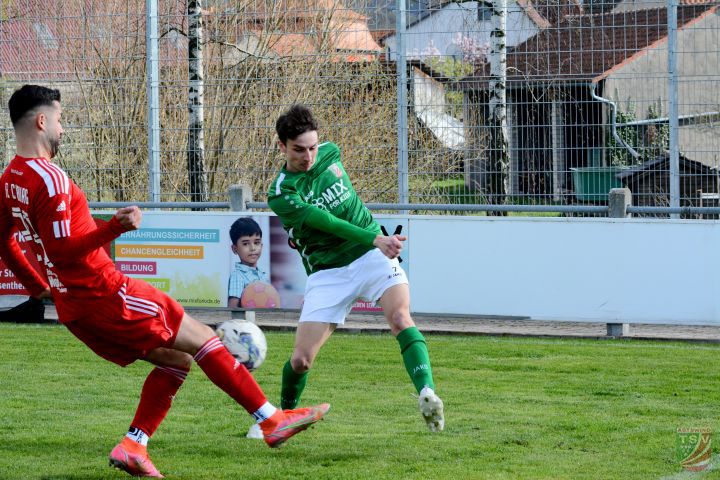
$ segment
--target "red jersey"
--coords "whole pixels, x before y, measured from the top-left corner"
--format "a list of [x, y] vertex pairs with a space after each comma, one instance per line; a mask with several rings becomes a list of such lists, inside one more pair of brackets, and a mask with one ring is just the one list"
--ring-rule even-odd
[[[103, 247], [126, 230], [115, 217], [98, 228], [91, 215], [85, 195], [60, 167], [45, 159], [15, 156], [0, 178], [0, 256], [32, 295], [39, 295], [49, 284], [60, 322], [66, 323], [88, 313], [84, 300], [98, 300], [111, 294], [116, 294], [125, 277], [116, 270], [113, 262]], [[14, 238], [15, 233], [27, 241], [38, 258], [44, 279], [30, 266]]]

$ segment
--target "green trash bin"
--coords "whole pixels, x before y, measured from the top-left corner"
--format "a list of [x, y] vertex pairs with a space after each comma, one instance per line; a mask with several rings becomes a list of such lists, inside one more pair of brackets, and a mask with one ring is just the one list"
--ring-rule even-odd
[[609, 192], [613, 188], [619, 188], [623, 186], [620, 180], [616, 175], [625, 169], [622, 167], [608, 166], [610, 167], [587, 167], [571, 168], [573, 179], [575, 195], [578, 200], [583, 201], [607, 201]]

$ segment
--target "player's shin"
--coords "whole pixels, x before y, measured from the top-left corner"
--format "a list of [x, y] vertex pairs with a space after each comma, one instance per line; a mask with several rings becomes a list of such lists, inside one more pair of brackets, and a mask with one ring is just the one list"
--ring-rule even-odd
[[413, 326], [399, 332], [396, 338], [399, 344], [405, 367], [418, 393], [426, 386], [432, 389], [435, 389], [432, 375], [432, 371], [427, 347], [424, 336], [417, 328]]
[[147, 443], [147, 439], [152, 436], [155, 431], [166, 416], [172, 404], [173, 399], [187, 376], [189, 368], [173, 367], [156, 367], [150, 372], [143, 386], [139, 404], [128, 434], [131, 439], [143, 445]]
[[259, 411], [267, 402], [265, 395], [245, 366], [236, 361], [217, 337], [213, 337], [204, 344], [194, 356], [194, 360], [212, 382], [224, 391], [248, 411], [252, 415]]
[[283, 410], [288, 409], [295, 409], [299, 402], [302, 393], [305, 388], [307, 382], [308, 372], [300, 373], [296, 373], [293, 369], [289, 359], [284, 366], [282, 374], [281, 401], [281, 407]]

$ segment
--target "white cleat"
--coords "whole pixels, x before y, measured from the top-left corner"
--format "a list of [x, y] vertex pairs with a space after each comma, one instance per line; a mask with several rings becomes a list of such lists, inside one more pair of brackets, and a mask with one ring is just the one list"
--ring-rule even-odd
[[250, 427], [246, 436], [246, 438], [263, 440], [264, 436], [259, 424], [255, 423]]
[[443, 402], [437, 394], [431, 389], [426, 387], [420, 392], [419, 399], [419, 409], [431, 432], [441, 432], [444, 428], [444, 407]]

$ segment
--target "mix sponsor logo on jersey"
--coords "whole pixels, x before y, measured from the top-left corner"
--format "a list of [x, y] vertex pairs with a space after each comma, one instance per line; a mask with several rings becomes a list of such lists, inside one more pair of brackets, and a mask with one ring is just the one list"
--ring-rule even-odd
[[[327, 188], [316, 198], [312, 198], [310, 201], [314, 206], [328, 210], [334, 209], [336, 208], [351, 196], [351, 192], [348, 186], [344, 184], [342, 178]], [[309, 196], [314, 192], [310, 192]]]

